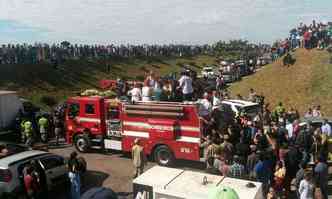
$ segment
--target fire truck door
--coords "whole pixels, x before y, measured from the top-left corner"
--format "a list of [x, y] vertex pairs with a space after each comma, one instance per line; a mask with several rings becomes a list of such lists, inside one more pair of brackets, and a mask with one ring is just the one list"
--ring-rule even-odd
[[99, 106], [98, 101], [88, 101], [84, 103], [82, 103], [81, 111], [82, 112], [81, 116], [78, 119], [81, 125], [84, 129], [89, 129], [89, 131], [93, 134], [100, 134], [101, 130], [101, 122]]
[[77, 130], [77, 126], [76, 117], [78, 117], [80, 113], [80, 105], [78, 102], [74, 101], [71, 101], [67, 103], [66, 116], [66, 124], [65, 124], [68, 132], [67, 137], [68, 135], [67, 140], [72, 140], [71, 138], [72, 134], [76, 132]]

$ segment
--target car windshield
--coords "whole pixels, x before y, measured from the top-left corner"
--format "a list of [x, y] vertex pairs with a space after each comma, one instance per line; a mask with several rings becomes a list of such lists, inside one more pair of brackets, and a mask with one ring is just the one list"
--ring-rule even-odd
[[27, 149], [26, 147], [14, 144], [2, 143], [0, 143], [0, 159], [12, 155], [26, 151]]
[[258, 105], [251, 105], [253, 106], [248, 106], [241, 108], [243, 109], [245, 113], [250, 114], [256, 114], [260, 112], [260, 106]]
[[203, 70], [206, 72], [212, 72], [213, 70], [209, 68]]

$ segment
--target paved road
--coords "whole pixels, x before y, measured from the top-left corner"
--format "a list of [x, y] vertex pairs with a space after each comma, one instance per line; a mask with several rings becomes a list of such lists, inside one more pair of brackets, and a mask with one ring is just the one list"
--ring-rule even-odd
[[[112, 189], [119, 194], [119, 199], [132, 199], [132, 178], [134, 173], [134, 169], [129, 155], [124, 155], [120, 153], [101, 153], [97, 151], [95, 152], [85, 153], [81, 153], [78, 155], [85, 158], [87, 162], [88, 166], [88, 171], [83, 180], [82, 185], [82, 192], [83, 192], [90, 188], [95, 187], [101, 186], [108, 187]], [[204, 164], [195, 162], [187, 161], [180, 161], [176, 166], [177, 168], [193, 170], [199, 171], [203, 172]], [[68, 157], [71, 152], [76, 150], [71, 146], [63, 146], [59, 148], [50, 148], [50, 152], [56, 153], [65, 157]], [[66, 195], [66, 189], [58, 188], [55, 193], [51, 194], [50, 199], [67, 199], [69, 195]], [[329, 192], [330, 194], [329, 199], [332, 199], [332, 179], [331, 175], [330, 175], [329, 188]], [[153, 162], [149, 162], [146, 169], [150, 168], [157, 164]], [[330, 174], [332, 174], [332, 168], [330, 168]]]
[[[109, 187], [119, 194], [120, 199], [132, 198], [132, 179], [134, 171], [130, 157], [122, 154], [110, 153], [105, 154], [97, 152], [93, 152], [91, 153], [81, 153], [78, 155], [85, 158], [87, 162], [88, 166], [88, 171], [86, 175], [83, 180], [83, 184], [82, 191], [83, 192], [92, 187], [99, 186]], [[203, 169], [204, 165], [200, 163], [190, 162], [182, 162], [176, 166], [179, 168], [195, 170], [199, 170]], [[67, 158], [71, 152], [75, 150], [74, 147], [68, 146], [62, 148], [54, 149], [50, 149], [50, 153], [51, 152], [61, 155]], [[51, 194], [51, 199], [67, 199], [65, 192], [66, 192], [63, 188], [60, 194], [58, 191], [54, 194]], [[146, 169], [150, 168], [156, 164], [152, 162], [149, 162]]]

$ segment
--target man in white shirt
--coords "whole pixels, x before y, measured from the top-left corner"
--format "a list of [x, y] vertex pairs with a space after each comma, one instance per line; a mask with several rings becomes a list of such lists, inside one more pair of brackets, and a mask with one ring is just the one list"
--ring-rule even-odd
[[142, 96], [142, 92], [137, 83], [135, 83], [134, 88], [130, 90], [128, 94], [131, 95], [131, 101], [134, 102], [140, 101]]
[[216, 109], [217, 108], [221, 105], [221, 101], [219, 96], [219, 92], [217, 91], [213, 91], [212, 102], [212, 109]]
[[179, 85], [178, 89], [182, 88], [183, 100], [186, 101], [191, 101], [192, 99], [193, 88], [192, 84], [192, 80], [189, 76], [188, 72], [183, 72], [181, 78], [179, 80]]
[[293, 124], [288, 120], [286, 120], [286, 129], [288, 133], [288, 140], [291, 140], [293, 137]]
[[322, 133], [325, 134], [330, 137], [331, 135], [332, 137], [331, 132], [331, 125], [329, 124], [327, 119], [324, 119], [324, 121], [321, 128]]
[[209, 98], [209, 97], [208, 93], [204, 93], [204, 99], [200, 100], [199, 113], [200, 116], [206, 119], [208, 118], [210, 114], [212, 109], [212, 105], [208, 98]]

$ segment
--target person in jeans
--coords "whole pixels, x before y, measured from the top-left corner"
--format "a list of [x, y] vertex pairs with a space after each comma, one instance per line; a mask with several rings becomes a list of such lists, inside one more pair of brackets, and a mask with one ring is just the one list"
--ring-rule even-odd
[[70, 180], [71, 188], [71, 199], [80, 199], [80, 185], [81, 187], [80, 178], [79, 172], [80, 170], [80, 166], [79, 162], [77, 158], [77, 154], [76, 152], [72, 152], [70, 155], [70, 158], [68, 162], [68, 176]]

